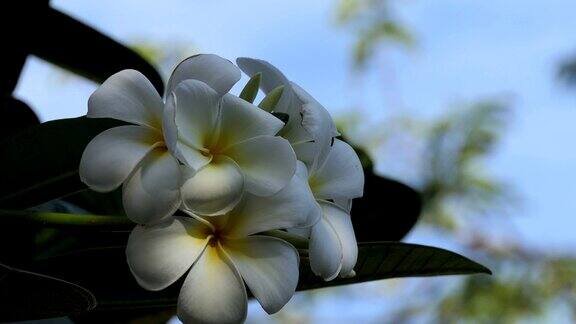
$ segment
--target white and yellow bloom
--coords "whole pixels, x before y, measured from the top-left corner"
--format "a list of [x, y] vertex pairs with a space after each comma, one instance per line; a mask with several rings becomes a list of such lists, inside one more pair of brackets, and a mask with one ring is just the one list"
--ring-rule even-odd
[[221, 95], [205, 83], [197, 80], [183, 80], [173, 91], [167, 103], [164, 124], [167, 135], [169, 150], [190, 168], [182, 189], [183, 203], [187, 209], [206, 216], [226, 213], [238, 203], [244, 191], [259, 196], [270, 196], [284, 188], [293, 176], [296, 168], [296, 156], [288, 141], [275, 135], [283, 128], [284, 123], [274, 116], [231, 94]]
[[299, 164], [298, 170], [288, 185], [275, 195], [267, 197], [260, 197], [247, 193], [238, 205], [225, 215], [202, 218], [191, 213], [191, 217], [171, 217], [163, 223], [137, 226], [130, 235], [126, 252], [129, 266], [138, 283], [147, 290], [161, 290], [171, 285], [188, 272], [178, 298], [178, 316], [184, 323], [238, 323], [245, 320], [247, 311], [247, 294], [244, 283], [268, 313], [274, 313], [280, 310], [294, 294], [298, 281], [299, 256], [294, 247], [281, 239], [257, 234], [269, 230], [312, 225], [319, 218], [313, 197], [307, 184], [307, 171], [303, 165]]
[[279, 135], [289, 140], [297, 155], [298, 159], [306, 163], [310, 171], [309, 183], [320, 207], [323, 215], [320, 221], [311, 228], [297, 229], [289, 229], [289, 231], [302, 234], [310, 238], [309, 248], [311, 268], [318, 275], [326, 280], [331, 280], [338, 276], [352, 276], [358, 253], [356, 240], [350, 217], [351, 199], [363, 196], [364, 177], [361, 164], [355, 152], [347, 143], [334, 138], [339, 135], [328, 111], [308, 93], [296, 84], [290, 81], [276, 68], [266, 61], [248, 58], [237, 58], [237, 64], [245, 73], [251, 76], [261, 72], [261, 88], [266, 93], [270, 93], [279, 86], [283, 86], [282, 95], [274, 111], [287, 113], [290, 119]]
[[303, 229], [294, 229], [290, 231], [309, 237], [309, 252], [311, 269], [316, 274], [326, 280], [331, 280], [338, 276], [345, 277], [354, 275], [353, 269], [357, 261], [358, 249], [350, 214], [352, 199], [363, 196], [364, 176], [362, 166], [357, 155], [350, 145], [336, 138], [325, 162], [320, 168], [311, 170], [309, 177], [309, 185], [322, 212], [321, 220], [312, 227]]
[[278, 134], [287, 139], [291, 144], [299, 160], [310, 162], [309, 168], [315, 169], [321, 166], [326, 159], [332, 145], [333, 138], [339, 135], [335, 125], [328, 111], [308, 93], [295, 83], [288, 80], [284, 74], [271, 64], [263, 60], [248, 58], [237, 58], [236, 63], [249, 77], [261, 72], [261, 88], [265, 93], [269, 93], [278, 87], [283, 86], [283, 91], [274, 111], [288, 114], [289, 119], [285, 127]]
[[123, 184], [123, 205], [128, 217], [139, 224], [158, 220], [173, 214], [180, 205], [179, 191], [180, 187], [180, 170], [178, 161], [168, 151], [164, 140], [162, 123], [164, 104], [160, 96], [146, 77], [136, 70], [123, 70], [111, 76], [91, 95], [88, 104], [88, 118], [112, 118], [133, 124], [109, 129], [96, 136], [87, 146], [83, 154], [79, 169], [81, 180], [94, 190], [102, 192], [112, 191]]
[[[110, 129], [95, 137], [86, 148], [80, 164], [80, 178], [93, 190], [104, 192], [111, 191], [123, 184], [123, 205], [128, 217], [139, 224], [156, 222], [173, 214], [181, 205], [181, 188], [185, 205], [195, 211], [208, 215], [226, 212], [238, 202], [244, 190], [262, 196], [274, 194], [286, 185], [294, 173], [296, 160], [293, 150], [284, 139], [272, 136], [284, 126], [281, 121], [244, 101], [227, 93], [240, 78], [241, 71], [232, 63], [215, 55], [206, 54], [190, 57], [179, 64], [170, 77], [166, 91], [166, 103], [142, 74], [133, 70], [124, 70], [110, 77], [91, 95], [88, 106], [88, 117], [117, 119], [133, 124]], [[182, 170], [178, 160], [191, 168]]]

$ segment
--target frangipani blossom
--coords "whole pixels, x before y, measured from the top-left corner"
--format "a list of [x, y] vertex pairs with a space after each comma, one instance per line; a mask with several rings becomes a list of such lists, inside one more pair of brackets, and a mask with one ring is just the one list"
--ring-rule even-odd
[[187, 272], [178, 300], [178, 316], [184, 323], [238, 323], [245, 320], [247, 311], [247, 294], [244, 283], [268, 313], [274, 313], [280, 310], [294, 294], [298, 280], [299, 257], [295, 247], [278, 238], [257, 234], [268, 230], [312, 225], [319, 220], [320, 215], [307, 183], [307, 170], [300, 163], [297, 172], [286, 187], [273, 196], [263, 197], [247, 194], [235, 208], [225, 215], [202, 218], [191, 213], [189, 217], [172, 217], [160, 224], [137, 226], [130, 235], [126, 252], [129, 266], [139, 284], [149, 290], [161, 290], [174, 283]]
[[310, 187], [322, 211], [322, 219], [311, 228], [290, 230], [310, 238], [309, 246], [310, 262], [313, 272], [326, 280], [331, 280], [338, 276], [346, 277], [354, 275], [353, 269], [356, 263], [358, 252], [357, 244], [350, 216], [351, 199], [363, 196], [364, 176], [362, 166], [357, 155], [350, 145], [335, 138], [334, 143], [324, 164], [320, 168], [310, 171], [309, 181]]
[[96, 136], [87, 146], [82, 156], [79, 171], [81, 180], [94, 190], [102, 192], [112, 191], [123, 184], [123, 205], [128, 217], [138, 223], [146, 223], [156, 221], [173, 214], [180, 205], [179, 191], [180, 187], [180, 168], [178, 162], [167, 149], [163, 134], [162, 120], [164, 104], [160, 96], [147, 78], [136, 70], [123, 70], [111, 76], [91, 95], [88, 104], [88, 118], [111, 118], [120, 120], [133, 124], [109, 129]]
[[187, 209], [205, 216], [224, 214], [234, 207], [241, 198], [244, 191], [259, 196], [270, 196], [280, 191], [291, 180], [296, 168], [296, 156], [288, 141], [275, 135], [283, 128], [284, 123], [274, 116], [231, 94], [221, 95], [206, 84], [197, 80], [183, 80], [173, 91], [167, 102], [164, 124], [168, 140], [167, 145], [172, 152], [191, 169], [182, 188], [183, 202]]
[[[123, 205], [128, 217], [138, 223], [149, 223], [158, 221], [174, 213], [181, 204], [182, 173], [192, 180], [184, 183], [188, 206], [208, 214], [226, 211], [238, 201], [244, 188], [256, 194], [269, 195], [279, 191], [292, 177], [295, 167], [294, 153], [283, 139], [271, 137], [283, 126], [282, 122], [239, 99], [226, 93], [240, 78], [241, 72], [233, 63], [215, 55], [206, 54], [190, 57], [179, 64], [170, 77], [166, 91], [170, 98], [166, 104], [147, 79], [139, 72], [132, 70], [120, 71], [105, 81], [90, 97], [87, 116], [93, 118], [113, 118], [133, 124], [110, 129], [95, 137], [86, 148], [80, 164], [80, 178], [93, 190], [104, 192], [111, 191], [123, 184]], [[177, 159], [191, 166], [193, 170], [187, 170], [180, 167]], [[180, 130], [184, 144], [178, 138], [178, 125], [184, 125]], [[266, 157], [262, 158], [262, 150], [267, 152]], [[186, 149], [189, 145], [197, 150]], [[181, 98], [176, 104], [176, 96]]]
[[250, 76], [260, 73], [262, 74], [260, 86], [264, 92], [268, 93], [280, 86], [284, 86], [282, 94], [274, 111], [288, 114], [289, 119], [285, 127], [280, 131], [279, 135], [287, 139], [291, 144], [299, 160], [310, 162], [309, 166], [313, 169], [320, 167], [324, 162], [329, 153], [333, 138], [339, 135], [329, 112], [309, 94], [298, 85], [290, 81], [274, 66], [263, 60], [248, 58], [239, 58], [235, 61], [243, 71]]

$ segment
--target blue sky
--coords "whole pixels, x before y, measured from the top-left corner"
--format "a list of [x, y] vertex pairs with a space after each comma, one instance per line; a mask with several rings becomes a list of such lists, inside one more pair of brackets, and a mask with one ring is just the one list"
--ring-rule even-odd
[[[508, 1], [402, 1], [397, 12], [398, 17], [414, 30], [419, 42], [417, 48], [407, 52], [389, 51], [380, 56], [377, 64], [360, 76], [352, 74], [350, 68], [351, 33], [334, 25], [334, 1], [209, 1], [169, 0], [165, 1], [117, 0], [83, 2], [54, 0], [52, 4], [121, 41], [130, 42], [137, 40], [189, 43], [202, 52], [212, 52], [231, 59], [240, 56], [258, 57], [272, 62], [314, 95], [336, 116], [353, 109], [380, 121], [399, 112], [431, 117], [441, 114], [452, 103], [491, 97], [507, 97], [514, 108], [512, 123], [501, 146], [488, 163], [490, 171], [511, 183], [522, 198], [522, 207], [515, 212], [512, 222], [530, 243], [542, 247], [554, 246], [569, 250], [576, 246], [576, 236], [573, 232], [576, 222], [576, 132], [576, 92], [569, 91], [555, 79], [557, 64], [576, 50], [576, 3], [567, 0], [531, 1], [512, 0]], [[63, 79], [61, 74], [52, 75], [53, 67], [32, 58], [27, 64], [16, 94], [35, 107], [43, 120], [84, 115], [88, 97], [97, 85], [75, 77]], [[412, 242], [426, 243], [426, 238], [416, 234], [409, 237]], [[394, 173], [380, 162], [380, 172]]]

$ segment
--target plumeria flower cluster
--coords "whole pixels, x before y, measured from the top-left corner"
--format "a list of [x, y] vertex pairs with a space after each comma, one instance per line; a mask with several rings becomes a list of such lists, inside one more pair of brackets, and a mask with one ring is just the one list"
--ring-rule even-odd
[[[239, 323], [246, 319], [248, 294], [245, 286], [269, 314], [278, 312], [295, 293], [299, 275], [299, 253], [291, 244], [279, 237], [296, 237], [308, 239], [310, 264], [313, 272], [325, 280], [353, 276], [358, 251], [350, 216], [351, 200], [363, 195], [364, 176], [360, 162], [352, 147], [335, 137], [339, 135], [330, 114], [320, 103], [266, 61], [239, 57], [236, 65], [216, 55], [203, 54], [190, 57], [179, 64], [170, 77], [163, 98], [140, 72], [129, 70], [118, 72], [103, 83], [89, 99], [87, 116], [93, 118], [111, 118], [124, 121], [126, 125], [112, 128], [98, 135], [88, 144], [81, 159], [80, 174], [82, 181], [95, 191], [108, 192], [122, 186], [123, 205], [128, 218], [137, 223], [129, 238], [126, 250], [128, 264], [138, 284], [147, 290], [162, 290], [184, 277], [178, 300], [178, 316], [183, 322], [206, 323]], [[266, 95], [258, 107], [252, 103], [256, 95], [243, 99], [228, 92], [240, 80], [242, 71], [251, 78], [245, 89], [256, 84]]]

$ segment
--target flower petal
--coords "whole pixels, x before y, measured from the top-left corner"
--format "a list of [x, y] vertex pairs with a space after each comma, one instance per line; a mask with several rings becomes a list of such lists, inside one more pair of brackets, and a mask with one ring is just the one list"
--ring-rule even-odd
[[182, 197], [184, 205], [187, 209], [195, 213], [206, 216], [221, 215], [231, 210], [241, 199], [244, 187], [244, 178], [241, 171], [233, 160], [224, 156], [216, 156], [213, 161], [186, 179], [181, 189]]
[[223, 247], [238, 270], [252, 293], [268, 314], [276, 313], [289, 301], [294, 294], [298, 282], [299, 272], [299, 255], [294, 247], [281, 239], [265, 236], [252, 236], [244, 239], [234, 240], [226, 240]]
[[274, 66], [268, 62], [263, 60], [242, 57], [235, 60], [237, 64], [241, 70], [251, 77], [258, 73], [262, 73], [261, 79], [260, 86], [262, 90], [266, 93], [270, 92], [275, 88], [282, 85], [286, 86], [289, 85], [289, 80], [285, 77], [283, 73]]
[[108, 78], [90, 97], [88, 103], [88, 111], [87, 116], [97, 118], [111, 118], [150, 127], [160, 131], [161, 127], [163, 104], [161, 98], [151, 83], [144, 75], [137, 71], [133, 70], [123, 70]]
[[333, 141], [333, 138], [339, 135], [334, 122], [328, 111], [317, 101], [297, 84], [292, 83], [293, 88], [297, 96], [303, 104], [301, 109], [302, 121], [302, 126], [307, 133], [312, 137], [314, 146], [315, 156], [312, 167], [313, 170], [323, 165], [331, 149]]
[[234, 160], [243, 172], [246, 183], [245, 187], [247, 191], [259, 196], [267, 196], [272, 195], [278, 192], [287, 185], [294, 175], [296, 168], [296, 156], [288, 141], [280, 137], [268, 136], [258, 136], [231, 146], [222, 153]]
[[267, 94], [279, 86], [284, 86], [282, 94], [274, 110], [276, 112], [288, 113], [289, 119], [283, 131], [284, 132], [288, 131], [300, 124], [302, 119], [300, 115], [300, 104], [296, 98], [289, 80], [278, 69], [268, 62], [263, 60], [248, 58], [238, 58], [236, 61], [241, 70], [245, 72], [247, 75], [252, 76], [257, 73], [262, 73], [260, 88]]
[[[172, 95], [175, 96], [168, 101], [167, 107], [172, 104], [176, 106], [174, 118], [178, 133], [178, 139], [195, 149], [199, 149], [204, 148], [210, 143], [215, 131], [219, 112], [219, 108], [220, 96], [211, 88], [206, 84], [200, 81], [194, 80], [185, 80], [178, 85]], [[173, 143], [173, 139], [169, 142]]]
[[123, 205], [128, 218], [137, 223], [142, 224], [148, 224], [160, 221], [164, 218], [170, 216], [177, 210], [180, 205], [180, 182], [181, 176], [179, 162], [164, 148], [158, 148], [149, 153], [137, 169], [124, 184], [123, 189]]
[[166, 90], [166, 95], [171, 92], [183, 81], [189, 79], [199, 80], [208, 85], [219, 94], [222, 95], [230, 90], [234, 84], [240, 80], [241, 76], [240, 70], [231, 62], [223, 58], [213, 54], [198, 54], [190, 57], [182, 61], [175, 69], [170, 77]]
[[350, 215], [343, 209], [329, 202], [320, 202], [324, 216], [331, 225], [337, 234], [341, 244], [342, 250], [342, 267], [339, 274], [344, 277], [348, 277], [353, 273], [353, 269], [357, 261], [358, 253], [358, 247]]
[[314, 273], [327, 281], [329, 281], [337, 277], [341, 270], [343, 254], [341, 244], [337, 234], [334, 228], [326, 218], [322, 216], [321, 220], [312, 227], [309, 244], [309, 255], [311, 268]]
[[227, 94], [223, 97], [221, 112], [220, 132], [218, 141], [219, 146], [223, 148], [260, 135], [274, 135], [283, 128], [284, 123], [271, 114], [233, 95]]
[[350, 214], [352, 208], [352, 204], [353, 200], [352, 199], [344, 198], [335, 198], [333, 199], [335, 204], [345, 210]]
[[284, 187], [281, 191], [274, 195], [266, 197], [261, 197], [250, 194], [246, 194], [244, 199], [237, 209], [234, 210], [228, 220], [225, 231], [228, 237], [244, 237], [249, 235], [274, 229], [283, 229], [297, 227], [304, 227], [313, 225], [321, 218], [322, 211], [316, 202], [308, 186], [306, 168], [302, 162], [298, 162], [298, 170], [288, 185]]
[[[170, 95], [167, 99], [164, 112], [163, 123], [163, 132], [166, 145], [170, 151], [176, 158], [190, 167], [194, 170], [198, 170], [200, 169], [211, 161], [211, 157], [204, 154], [197, 148], [189, 146], [182, 141], [178, 139], [178, 128], [176, 122], [176, 99], [175, 95]], [[186, 127], [183, 125], [183, 131], [186, 132]], [[215, 118], [215, 116], [210, 116], [208, 119]], [[196, 136], [196, 133], [191, 136]], [[200, 142], [201, 140], [196, 141]]]
[[310, 181], [312, 190], [317, 199], [352, 198], [360, 197], [363, 195], [364, 179], [364, 175], [361, 163], [357, 155], [351, 146], [341, 140], [335, 139], [334, 144], [324, 165], [316, 172], [312, 173]]
[[148, 128], [134, 125], [127, 125], [109, 129], [96, 136], [87, 146], [83, 153], [79, 168], [79, 174], [82, 181], [92, 189], [97, 191], [104, 192], [112, 191], [123, 183], [136, 166], [153, 147], [156, 142], [161, 141], [161, 135], [158, 133]]
[[288, 228], [285, 230], [289, 233], [297, 235], [302, 237], [306, 239], [309, 239], [311, 234], [312, 228], [313, 227], [301, 227], [299, 228]]
[[179, 217], [173, 217], [162, 223], [150, 226], [137, 225], [129, 236], [126, 252], [127, 259], [129, 267], [137, 281], [143, 288], [156, 291], [166, 288], [180, 278], [192, 265], [200, 255], [208, 242], [205, 225], [191, 218]]
[[192, 267], [183, 285], [178, 299], [177, 314], [179, 319], [185, 323], [213, 323], [217, 324], [234, 323], [241, 323], [245, 320], [247, 313], [247, 293], [241, 277], [238, 271], [220, 247], [213, 247], [209, 245], [202, 255]]
[[312, 141], [306, 141], [308, 142], [292, 143], [292, 146], [294, 150], [298, 160], [304, 162], [309, 169], [309, 170], [314, 171], [313, 167], [315, 161], [317, 157], [316, 150], [316, 144]]

